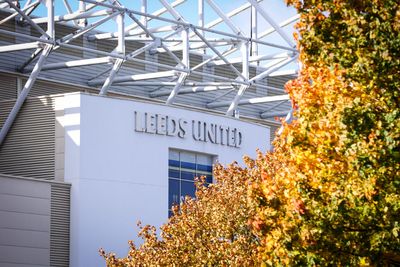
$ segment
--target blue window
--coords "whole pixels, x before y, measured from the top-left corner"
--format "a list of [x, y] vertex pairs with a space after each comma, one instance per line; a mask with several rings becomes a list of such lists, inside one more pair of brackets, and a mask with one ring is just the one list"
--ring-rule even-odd
[[184, 200], [185, 196], [195, 197], [195, 192], [196, 190], [194, 182], [195, 177], [206, 176], [206, 183], [212, 183], [212, 172], [213, 156], [209, 155], [191, 152], [175, 150], [169, 150], [169, 168], [168, 172], [169, 176], [169, 198], [168, 205], [170, 217], [172, 215], [171, 210], [172, 206], [178, 204]]

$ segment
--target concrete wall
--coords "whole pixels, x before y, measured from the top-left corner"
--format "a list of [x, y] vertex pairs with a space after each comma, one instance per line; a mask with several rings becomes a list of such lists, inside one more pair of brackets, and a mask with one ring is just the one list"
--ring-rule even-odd
[[[127, 240], [135, 240], [137, 232], [136, 223], [140, 219], [143, 223], [159, 226], [168, 218], [168, 152], [170, 148], [200, 152], [215, 155], [219, 162], [226, 164], [235, 160], [240, 161], [244, 154], [255, 156], [256, 148], [264, 150], [269, 149], [269, 128], [226, 117], [175, 108], [173, 107], [76, 93], [64, 96], [64, 116], [58, 119], [65, 129], [65, 181], [72, 183], [71, 202], [71, 266], [103, 266], [105, 261], [97, 254], [100, 247], [115, 252], [120, 256], [125, 256], [128, 250]], [[166, 115], [185, 119], [190, 124], [193, 119], [239, 129], [244, 134], [241, 148], [193, 140], [189, 129], [185, 138], [139, 132], [135, 132], [135, 111]]]

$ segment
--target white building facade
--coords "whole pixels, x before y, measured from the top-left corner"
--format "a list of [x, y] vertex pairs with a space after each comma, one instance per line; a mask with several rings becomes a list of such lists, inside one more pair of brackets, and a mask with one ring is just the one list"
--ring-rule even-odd
[[[127, 241], [135, 238], [136, 222], [140, 219], [143, 223], [159, 226], [167, 220], [170, 200], [174, 191], [173, 185], [181, 179], [181, 196], [192, 195], [190, 189], [194, 190], [193, 177], [207, 172], [207, 167], [216, 162], [225, 164], [240, 160], [243, 155], [255, 156], [256, 148], [269, 149], [269, 127], [206, 113], [161, 105], [75, 93], [56, 99], [56, 106], [64, 104], [64, 115], [56, 119], [64, 127], [64, 137], [58, 140], [64, 140], [64, 181], [71, 184], [71, 266], [100, 266], [103, 260], [98, 256], [98, 249], [102, 247], [124, 257], [128, 248]], [[180, 161], [181, 174], [175, 175], [171, 172], [174, 162]], [[194, 167], [184, 166], [186, 162]], [[179, 168], [175, 168], [175, 173], [179, 172]]]

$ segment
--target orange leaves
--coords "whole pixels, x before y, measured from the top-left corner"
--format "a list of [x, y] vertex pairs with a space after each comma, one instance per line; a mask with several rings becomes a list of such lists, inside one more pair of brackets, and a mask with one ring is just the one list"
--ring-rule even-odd
[[122, 264], [117, 266], [124, 266], [123, 264], [135, 266], [238, 266], [254, 266], [258, 264], [259, 260], [257, 256], [257, 238], [251, 231], [251, 226], [261, 230], [265, 224], [262, 220], [248, 220], [256, 215], [255, 204], [248, 194], [249, 187], [256, 184], [260, 179], [260, 162], [246, 158], [249, 168], [245, 169], [240, 167], [235, 163], [231, 164], [228, 168], [218, 165], [214, 168], [215, 183], [206, 187], [200, 181], [196, 183], [197, 187], [196, 199], [187, 198], [179, 207], [174, 207], [174, 214], [165, 225], [161, 227], [161, 239], [157, 236], [155, 227], [149, 226], [142, 226], [139, 235], [145, 240], [139, 248], [132, 245], [127, 258], [116, 259], [113, 255], [103, 254], [110, 267], [117, 262]]
[[338, 0], [314, 1], [288, 1], [299, 9], [302, 18], [298, 24], [300, 57], [303, 67], [298, 78], [288, 83], [286, 88], [296, 108], [295, 114], [296, 120], [285, 127], [280, 136], [274, 140], [274, 152], [266, 155], [263, 164], [262, 186], [254, 192], [256, 198], [263, 199], [258, 206], [258, 215], [266, 224], [262, 244], [262, 257], [266, 265], [276, 266], [289, 259], [289, 265], [318, 266], [371, 264], [384, 265], [387, 261], [382, 255], [387, 251], [400, 256], [400, 240], [397, 233], [398, 217], [400, 209], [400, 183], [398, 178], [400, 174], [400, 104], [399, 81], [393, 78], [394, 73], [400, 73], [400, 61], [392, 60], [400, 57], [400, 28], [390, 26], [398, 23], [400, 4], [395, 0], [379, 1], [357, 1], [354, 5], [347, 1]]

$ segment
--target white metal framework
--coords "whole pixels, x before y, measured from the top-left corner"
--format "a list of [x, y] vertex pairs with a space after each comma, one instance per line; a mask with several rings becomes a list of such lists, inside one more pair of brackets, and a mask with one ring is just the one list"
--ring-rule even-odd
[[[106, 95], [112, 85], [158, 86], [163, 89], [149, 93], [150, 98], [167, 96], [166, 103], [173, 104], [179, 94], [193, 94], [199, 92], [212, 92], [218, 90], [234, 90], [236, 93], [231, 101], [211, 101], [204, 106], [210, 109], [227, 107], [226, 114], [230, 116], [235, 115], [239, 105], [246, 105], [275, 102], [274, 106], [259, 114], [260, 119], [284, 115], [272, 109], [289, 100], [286, 94], [243, 99], [243, 95], [250, 86], [268, 89], [272, 88], [262, 82], [265, 78], [284, 74], [295, 74], [296, 70], [281, 70], [296, 61], [298, 54], [294, 42], [282, 28], [299, 19], [296, 15], [278, 24], [261, 5], [262, 0], [249, 0], [244, 4], [229, 12], [224, 11], [217, 0], [190, 0], [186, 4], [195, 6], [198, 19], [197, 24], [189, 23], [178, 10], [181, 5], [185, 4], [186, 0], [177, 0], [171, 3], [164, 0], [157, 0], [163, 7], [153, 13], [148, 13], [148, 0], [141, 0], [140, 8], [130, 8], [130, 1], [106, 0], [28, 0], [22, 1], [0, 0], [0, 8], [9, 12], [9, 16], [0, 21], [0, 34], [14, 36], [27, 41], [18, 43], [0, 46], [0, 53], [34, 49], [32, 54], [18, 70], [30, 74], [14, 106], [0, 132], [0, 146], [3, 141], [40, 72], [48, 70], [57, 70], [103, 64], [111, 65], [105, 76], [92, 79], [88, 77], [87, 85], [99, 88], [99, 95]], [[66, 48], [93, 53], [102, 56], [54, 63], [46, 63], [46, 58], [59, 48]], [[118, 75], [125, 62], [134, 62], [144, 64], [161, 66], [168, 70]], [[117, 44], [113, 51], [107, 52], [94, 48], [74, 45], [70, 43], [83, 35], [87, 42], [99, 40], [114, 40]], [[20, 32], [5, 30], [2, 26], [5, 22], [15, 19], [39, 33], [40, 37]], [[247, 35], [232, 18], [246, 11], [251, 13], [251, 32]], [[137, 56], [144, 53], [157, 54], [166, 54], [176, 63], [173, 65], [162, 64], [146, 59], [138, 59]], [[202, 66], [226, 66], [235, 77], [224, 77], [202, 71]], [[56, 23], [66, 23], [74, 26], [76, 30], [64, 36], [56, 37]], [[190, 53], [204, 54], [202, 63], [194, 66], [190, 64]], [[139, 42], [144, 45], [133, 51], [127, 51], [126, 40]], [[205, 23], [205, 6], [219, 17], [209, 22]], [[190, 79], [190, 75], [209, 77], [211, 81], [195, 82]], [[270, 42], [264, 39], [274, 33], [281, 37], [281, 42]], [[255, 64], [262, 70], [251, 77], [249, 69], [251, 64]], [[115, 23], [118, 31], [108, 31], [104, 25], [111, 22]], [[225, 25], [225, 30], [216, 30], [216, 25]], [[31, 15], [40, 8], [46, 11], [38, 14]], [[61, 14], [55, 14], [55, 4], [62, 6], [57, 8]], [[155, 27], [151, 22], [157, 22]]]

